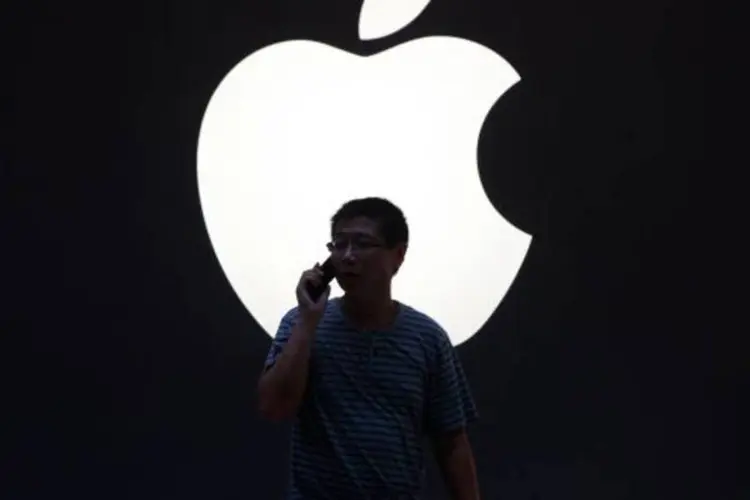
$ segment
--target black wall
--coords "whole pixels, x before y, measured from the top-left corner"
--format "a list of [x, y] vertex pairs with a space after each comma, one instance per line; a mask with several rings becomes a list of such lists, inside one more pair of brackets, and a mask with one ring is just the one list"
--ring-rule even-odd
[[[311, 38], [360, 54], [370, 54], [415, 37], [437, 34], [462, 36], [492, 47], [516, 68], [523, 79], [491, 110], [477, 152], [484, 188], [503, 215], [535, 237], [529, 255], [511, 291], [482, 332], [459, 349], [483, 419], [471, 429], [484, 499], [726, 499], [732, 487], [730, 438], [736, 423], [715, 387], [713, 336], [703, 321], [705, 309], [694, 216], [692, 172], [704, 168], [704, 63], [703, 4], [698, 1], [435, 0], [407, 29], [380, 41], [363, 43], [356, 38], [360, 2], [337, 0], [170, 2], [151, 0], [117, 3], [29, 2], [3, 6], [7, 38], [2, 81], [11, 88], [3, 157], [7, 228], [3, 242], [7, 354], [4, 401], [7, 499], [27, 499], [66, 495], [81, 499], [279, 499], [287, 478], [288, 428], [260, 421], [255, 410], [254, 384], [270, 342], [232, 292], [213, 253], [200, 210], [196, 180], [196, 142], [201, 116], [214, 88], [233, 65], [258, 48], [284, 39]], [[444, 498], [438, 475], [430, 471], [430, 498]]]

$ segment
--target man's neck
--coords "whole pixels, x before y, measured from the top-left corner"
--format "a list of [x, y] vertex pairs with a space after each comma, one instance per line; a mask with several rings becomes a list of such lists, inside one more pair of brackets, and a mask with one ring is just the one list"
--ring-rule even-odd
[[346, 295], [343, 298], [343, 304], [345, 313], [358, 328], [365, 329], [376, 329], [389, 327], [393, 322], [396, 315], [397, 305], [392, 299], [390, 294], [374, 299], [366, 300], [358, 300]]

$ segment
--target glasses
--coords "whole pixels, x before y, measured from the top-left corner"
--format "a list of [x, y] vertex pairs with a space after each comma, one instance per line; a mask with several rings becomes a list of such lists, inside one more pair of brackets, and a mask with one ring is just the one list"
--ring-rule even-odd
[[376, 241], [366, 239], [356, 238], [351, 239], [345, 238], [337, 238], [327, 244], [326, 246], [329, 251], [333, 253], [343, 253], [350, 248], [353, 253], [360, 253], [385, 246], [381, 243]]

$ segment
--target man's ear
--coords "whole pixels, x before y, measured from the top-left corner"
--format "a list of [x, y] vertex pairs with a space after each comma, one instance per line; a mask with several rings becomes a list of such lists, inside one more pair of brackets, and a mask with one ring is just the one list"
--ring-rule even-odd
[[407, 247], [406, 244], [398, 244], [395, 250], [397, 262], [396, 260], [396, 265], [393, 275], [397, 274], [398, 271], [403, 263]]
[[407, 249], [407, 245], [406, 243], [402, 243], [398, 245], [397, 250], [397, 254], [399, 258], [400, 263], [402, 263], [405, 257], [405, 256]]

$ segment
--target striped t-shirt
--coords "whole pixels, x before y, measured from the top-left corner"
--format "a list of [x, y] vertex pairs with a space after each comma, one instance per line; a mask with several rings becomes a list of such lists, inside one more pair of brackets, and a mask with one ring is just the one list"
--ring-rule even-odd
[[[306, 393], [293, 425], [289, 500], [419, 500], [424, 476], [424, 438], [461, 428], [477, 417], [476, 409], [458, 357], [445, 331], [430, 317], [402, 303], [395, 321], [388, 331], [357, 331], [342, 313], [340, 298], [330, 300], [317, 329], [311, 353]], [[298, 313], [295, 307], [283, 317], [266, 361], [266, 369], [272, 366], [286, 343]]]

